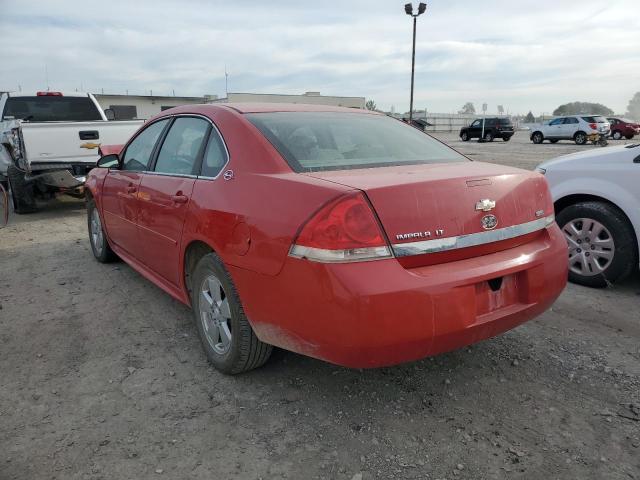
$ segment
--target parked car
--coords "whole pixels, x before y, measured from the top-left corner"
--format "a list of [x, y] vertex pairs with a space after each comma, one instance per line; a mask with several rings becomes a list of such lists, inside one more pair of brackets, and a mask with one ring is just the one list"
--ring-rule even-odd
[[533, 127], [531, 130], [530, 140], [535, 144], [539, 144], [546, 140], [555, 143], [561, 140], [572, 140], [579, 145], [584, 145], [590, 140], [596, 141], [609, 135], [610, 125], [605, 117], [594, 115], [575, 115], [556, 118]]
[[88, 230], [94, 256], [103, 263], [118, 256], [179, 301], [191, 305], [204, 350], [212, 364], [225, 373], [239, 373], [262, 365], [269, 356], [273, 345], [348, 367], [372, 367], [396, 364], [455, 349], [499, 334], [546, 311], [563, 289], [567, 280], [566, 243], [554, 220], [552, 203], [544, 177], [534, 172], [471, 161], [428, 135], [400, 121], [380, 114], [338, 107], [277, 104], [179, 106], [152, 119], [116, 154], [103, 156], [87, 178]]
[[514, 134], [514, 128], [509, 118], [499, 118], [482, 118], [474, 120], [470, 125], [461, 129], [459, 136], [464, 142], [474, 138], [482, 139], [490, 142], [497, 138], [501, 138], [505, 141], [509, 141]]
[[603, 287], [623, 279], [638, 268], [640, 229], [640, 143], [627, 145], [576, 153], [542, 163], [537, 169], [545, 175], [550, 186], [558, 222], [568, 242], [569, 278], [572, 282], [595, 287]]
[[94, 167], [98, 159], [97, 150], [101, 143], [123, 143], [142, 125], [143, 121], [125, 121], [109, 122], [97, 101], [91, 94], [73, 92], [69, 93], [45, 91], [33, 93], [5, 93], [0, 98], [0, 180], [10, 187], [15, 213], [33, 212], [36, 208], [36, 197], [41, 196], [47, 198], [57, 192], [84, 197], [83, 185], [87, 172]]
[[629, 140], [633, 139], [634, 135], [640, 134], [640, 124], [631, 120], [623, 118], [615, 118], [611, 117], [606, 119], [611, 123], [611, 135], [614, 139], [618, 140], [624, 137]]

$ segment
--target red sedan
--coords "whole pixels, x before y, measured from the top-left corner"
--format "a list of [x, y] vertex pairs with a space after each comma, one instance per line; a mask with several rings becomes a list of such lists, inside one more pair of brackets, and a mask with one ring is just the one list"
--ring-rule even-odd
[[553, 207], [545, 179], [537, 173], [472, 161], [424, 133], [395, 119], [371, 112], [333, 107], [273, 104], [179, 106], [149, 120], [124, 147], [103, 148], [103, 156], [87, 178], [88, 224], [93, 253], [103, 263], [117, 256], [175, 298], [192, 307], [205, 352], [213, 365], [225, 373], [239, 373], [262, 365], [276, 346], [345, 366], [376, 367], [414, 360], [465, 346], [502, 333], [544, 312], [562, 292], [567, 280], [566, 243], [554, 220]]

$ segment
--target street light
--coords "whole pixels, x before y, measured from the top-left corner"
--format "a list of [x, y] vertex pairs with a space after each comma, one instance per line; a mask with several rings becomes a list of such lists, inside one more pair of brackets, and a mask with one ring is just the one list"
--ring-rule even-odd
[[421, 2], [418, 7], [418, 11], [415, 15], [413, 12], [413, 7], [412, 3], [408, 3], [404, 6], [406, 14], [413, 17], [413, 35], [412, 58], [411, 83], [410, 103], [409, 122], [410, 126], [412, 123], [413, 106], [414, 84], [415, 56], [416, 30], [416, 20], [419, 15], [423, 14], [426, 10], [426, 4]]

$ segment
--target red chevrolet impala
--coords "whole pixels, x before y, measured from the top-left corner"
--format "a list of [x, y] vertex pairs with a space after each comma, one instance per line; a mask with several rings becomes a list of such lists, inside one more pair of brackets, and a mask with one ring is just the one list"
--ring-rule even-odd
[[472, 161], [415, 128], [387, 116], [365, 111], [320, 106], [273, 104], [219, 104], [175, 107], [148, 121], [124, 147], [103, 147], [103, 156], [87, 178], [88, 222], [92, 252], [101, 263], [119, 257], [179, 301], [191, 306], [204, 349], [212, 364], [225, 373], [239, 373], [262, 365], [276, 346], [349, 367], [372, 367], [396, 364], [455, 349], [500, 334], [544, 312], [563, 290], [567, 277], [567, 245], [553, 218], [553, 207], [544, 178], [537, 173]]

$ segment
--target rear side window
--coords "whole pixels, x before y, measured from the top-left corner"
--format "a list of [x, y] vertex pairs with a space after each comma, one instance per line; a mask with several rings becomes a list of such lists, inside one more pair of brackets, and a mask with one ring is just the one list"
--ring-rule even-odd
[[607, 123], [607, 119], [601, 116], [583, 116], [582, 119], [588, 123]]
[[179, 117], [175, 121], [168, 132], [157, 157], [154, 171], [168, 174], [191, 175], [195, 174], [196, 165], [206, 136], [210, 127], [209, 123], [203, 119], [190, 117]]
[[207, 177], [216, 177], [220, 172], [227, 161], [227, 153], [224, 144], [217, 131], [213, 130], [212, 129], [202, 164], [201, 175]]
[[506, 118], [503, 118], [499, 119], [499, 124], [503, 126], [511, 126], [512, 124], [510, 120]]
[[275, 112], [248, 114], [247, 117], [275, 147], [295, 172], [407, 165], [458, 162], [468, 161], [463, 156], [447, 146], [415, 128], [387, 116], [355, 113], [315, 112]]
[[163, 119], [150, 125], [135, 138], [129, 145], [126, 150], [123, 160], [123, 169], [131, 171], [143, 171], [148, 169], [150, 159], [157, 141], [170, 119]]
[[573, 117], [568, 117], [566, 118], [565, 119], [564, 124], [578, 124], [579, 122], [577, 118]]
[[6, 102], [3, 117], [12, 116], [17, 119], [35, 122], [64, 121], [88, 121], [101, 120], [102, 118], [98, 109], [89, 97], [41, 96], [34, 96], [30, 97], [9, 97]]

